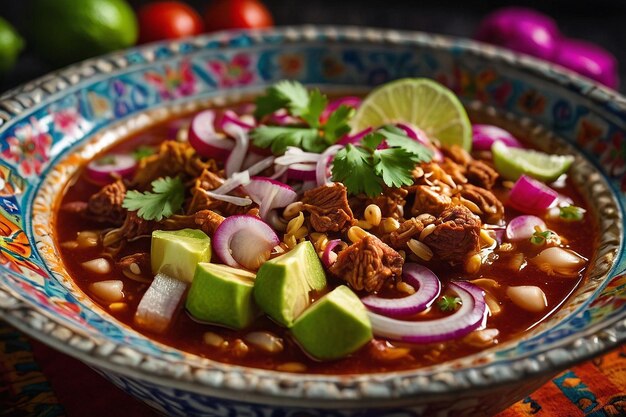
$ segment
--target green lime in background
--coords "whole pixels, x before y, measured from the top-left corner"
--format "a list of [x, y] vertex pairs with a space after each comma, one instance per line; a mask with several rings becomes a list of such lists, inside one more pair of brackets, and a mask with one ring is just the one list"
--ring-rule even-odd
[[86, 58], [129, 47], [136, 43], [138, 31], [136, 17], [130, 5], [125, 0], [35, 0], [33, 4], [32, 15], [30, 22], [32, 43], [36, 53], [43, 58], [56, 65], [63, 65], [78, 61]]
[[12, 25], [0, 16], [0, 74], [7, 72], [14, 66], [18, 56], [24, 46], [24, 41], [16, 31]]

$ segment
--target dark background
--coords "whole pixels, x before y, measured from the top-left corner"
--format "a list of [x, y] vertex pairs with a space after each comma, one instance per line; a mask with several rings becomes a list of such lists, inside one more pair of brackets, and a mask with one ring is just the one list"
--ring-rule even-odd
[[[557, 20], [562, 33], [567, 36], [584, 39], [597, 43], [615, 54], [620, 64], [621, 91], [626, 93], [626, 0], [589, 0], [581, 1], [569, 0], [527, 0], [507, 1], [485, 0], [441, 0], [421, 1], [379, 0], [374, 2], [350, 0], [263, 0], [274, 16], [276, 25], [319, 24], [358, 25], [423, 31], [471, 38], [481, 18], [490, 11], [503, 6], [516, 5], [531, 7], [550, 15]], [[55, 69], [39, 59], [27, 49], [23, 52], [16, 68], [0, 82], [1, 92]], [[0, 15], [12, 22], [22, 34], [28, 31], [29, 0], [0, 0]], [[200, 13], [210, 0], [188, 0]], [[150, 1], [144, 0], [128, 0], [134, 7]]]

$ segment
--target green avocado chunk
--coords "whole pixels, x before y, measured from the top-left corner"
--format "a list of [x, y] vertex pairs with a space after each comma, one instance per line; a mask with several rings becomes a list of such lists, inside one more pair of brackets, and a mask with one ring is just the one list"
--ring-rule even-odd
[[254, 297], [259, 307], [275, 321], [290, 328], [294, 321], [310, 304], [310, 292], [322, 290], [326, 287], [326, 278], [324, 270], [312, 244], [308, 240], [298, 244], [290, 251], [264, 263], [258, 271], [254, 288]]
[[163, 272], [175, 278], [185, 282], [191, 283], [193, 279], [196, 266], [200, 262], [209, 262], [211, 257], [211, 242], [209, 237], [205, 233], [200, 230], [194, 229], [183, 229], [181, 230], [169, 231], [157, 230], [152, 232], [151, 249], [151, 266], [153, 274]]
[[373, 337], [371, 325], [364, 306], [358, 297], [346, 286], [341, 285], [318, 300], [310, 307], [296, 320], [291, 329], [293, 335], [302, 348], [312, 357], [322, 360], [330, 360], [344, 357], [357, 350], [370, 341]]
[[196, 269], [193, 281], [186, 300], [186, 307], [190, 314], [196, 319], [235, 329], [241, 329], [250, 325], [255, 318], [259, 316], [260, 312], [253, 299], [253, 291], [255, 275], [251, 272], [224, 265], [207, 263], [199, 263]]

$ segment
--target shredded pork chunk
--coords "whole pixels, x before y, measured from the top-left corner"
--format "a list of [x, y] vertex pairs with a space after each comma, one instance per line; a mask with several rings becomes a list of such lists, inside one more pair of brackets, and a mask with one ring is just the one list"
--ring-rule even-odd
[[354, 223], [354, 217], [347, 198], [347, 189], [343, 184], [337, 183], [320, 186], [305, 192], [302, 201], [304, 210], [309, 212], [311, 224], [314, 230], [318, 232], [338, 232], [350, 226]]

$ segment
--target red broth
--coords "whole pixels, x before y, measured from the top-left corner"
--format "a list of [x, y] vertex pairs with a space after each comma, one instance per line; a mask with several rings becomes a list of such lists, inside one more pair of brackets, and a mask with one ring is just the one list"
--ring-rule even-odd
[[[377, 345], [389, 343], [398, 348], [407, 348], [409, 353], [392, 360], [378, 354], [374, 343], [370, 343], [348, 357], [332, 361], [319, 361], [309, 358], [294, 341], [287, 330], [265, 317], [258, 319], [250, 328], [238, 331], [196, 322], [182, 309], [166, 333], [158, 334], [143, 331], [134, 325], [133, 318], [137, 305], [149, 285], [128, 279], [116, 265], [106, 278], [86, 272], [81, 263], [102, 256], [102, 246], [79, 250], [66, 248], [61, 243], [76, 239], [77, 233], [87, 230], [102, 231], [103, 224], [58, 209], [55, 221], [56, 238], [64, 264], [78, 286], [90, 296], [89, 284], [104, 279], [123, 280], [125, 298], [128, 308], [120, 311], [110, 311], [109, 305], [92, 296], [93, 300], [117, 319], [143, 333], [150, 338], [179, 349], [213, 360], [258, 368], [329, 374], [365, 373], [403, 370], [422, 367], [471, 354], [518, 337], [551, 315], [568, 297], [584, 278], [585, 272], [574, 278], [549, 276], [530, 262], [518, 272], [512, 271], [508, 260], [512, 255], [499, 253], [492, 263], [484, 263], [477, 274], [469, 276], [460, 269], [450, 268], [447, 264], [432, 262], [426, 263], [440, 278], [443, 285], [450, 280], [487, 278], [499, 281], [500, 287], [492, 292], [502, 308], [501, 313], [488, 318], [487, 327], [499, 330], [496, 340], [483, 346], [467, 337], [442, 343], [424, 345], [401, 343], [375, 338]], [[597, 232], [589, 214], [580, 222], [547, 221], [548, 228], [567, 238], [569, 247], [589, 260], [594, 256]], [[550, 308], [540, 313], [531, 313], [515, 305], [505, 294], [506, 285], [538, 285], [545, 293]], [[241, 349], [246, 334], [255, 330], [268, 331], [282, 338], [285, 346], [283, 352], [271, 354], [253, 348]], [[113, 152], [126, 152], [144, 144], [157, 144], [167, 136], [168, 122], [149, 128], [112, 148]], [[85, 201], [100, 189], [79, 173], [60, 199], [59, 206], [76, 201]], [[150, 238], [143, 238], [127, 244], [116, 258], [150, 249]], [[574, 200], [575, 205], [585, 208], [585, 203], [569, 178], [558, 192]], [[218, 334], [227, 342], [228, 348], [216, 348], [204, 343], [204, 334], [209, 331]], [[507, 222], [521, 213], [506, 205], [505, 218]], [[527, 253], [536, 253], [537, 249], [528, 243], [517, 247]], [[503, 199], [507, 189], [498, 184], [493, 192]], [[328, 275], [330, 288], [345, 283]]]

